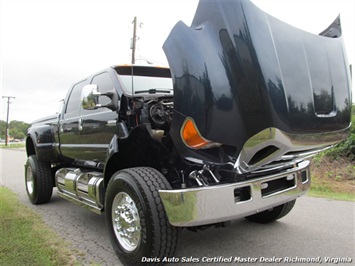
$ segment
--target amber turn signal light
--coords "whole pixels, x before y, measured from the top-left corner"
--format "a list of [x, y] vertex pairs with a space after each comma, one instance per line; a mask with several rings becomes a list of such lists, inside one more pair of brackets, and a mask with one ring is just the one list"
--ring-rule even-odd
[[183, 141], [189, 148], [198, 149], [202, 148], [208, 145], [210, 142], [202, 137], [193, 119], [191, 118], [187, 118], [184, 122], [181, 129], [181, 137]]

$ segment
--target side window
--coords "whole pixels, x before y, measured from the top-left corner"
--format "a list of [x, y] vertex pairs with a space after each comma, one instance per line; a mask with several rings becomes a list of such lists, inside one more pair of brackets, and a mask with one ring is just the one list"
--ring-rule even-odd
[[81, 92], [83, 87], [87, 84], [88, 84], [87, 80], [83, 80], [85, 81], [80, 82], [75, 85], [74, 86], [69, 97], [69, 98], [66, 109], [65, 116], [67, 118], [78, 116], [79, 116], [80, 107], [81, 97]]
[[[94, 77], [91, 83], [94, 84], [98, 85], [98, 91], [102, 93], [104, 93], [112, 90], [114, 87], [112, 80], [109, 74], [110, 73], [105, 72], [95, 76]], [[99, 102], [101, 105], [105, 105], [109, 103], [110, 101], [111, 100], [107, 97], [103, 96], [101, 97], [99, 97]]]

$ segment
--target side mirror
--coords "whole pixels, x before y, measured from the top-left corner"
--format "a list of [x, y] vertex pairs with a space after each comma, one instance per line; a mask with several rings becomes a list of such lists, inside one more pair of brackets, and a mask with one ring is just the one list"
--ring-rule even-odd
[[95, 84], [91, 84], [89, 85], [85, 85], [82, 90], [81, 97], [81, 104], [83, 109], [88, 110], [93, 110], [101, 107], [98, 106], [98, 96], [100, 96], [100, 94], [97, 89], [98, 89], [98, 86]]
[[[117, 111], [118, 109], [118, 95], [115, 89], [112, 90], [105, 93], [102, 93], [98, 91], [98, 86], [95, 84], [91, 84], [89, 85], [85, 85], [83, 88], [81, 95], [81, 105], [83, 109], [88, 110], [94, 110], [100, 108], [108, 108], [112, 110], [113, 111]], [[106, 105], [101, 105], [98, 100], [100, 96], [105, 96], [111, 99], [110, 103]]]

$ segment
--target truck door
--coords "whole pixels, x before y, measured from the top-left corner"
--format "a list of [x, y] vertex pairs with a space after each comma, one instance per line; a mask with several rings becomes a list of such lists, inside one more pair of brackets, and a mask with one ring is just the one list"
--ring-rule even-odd
[[79, 124], [81, 93], [82, 89], [85, 85], [89, 84], [89, 80], [84, 80], [76, 84], [75, 84], [70, 92], [69, 97], [67, 97], [67, 103], [65, 103], [65, 107], [64, 113], [59, 123], [59, 127], [60, 147], [61, 152], [64, 156], [72, 159], [76, 159], [80, 154], [81, 150], [77, 148], [80, 143], [80, 135]]
[[[80, 137], [80, 159], [93, 161], [97, 160], [101, 162], [105, 162], [106, 152], [108, 147], [114, 135], [117, 131], [117, 121], [118, 113], [105, 107], [94, 110], [84, 110], [80, 105], [79, 131]], [[104, 93], [108, 91], [112, 91], [115, 87], [109, 72], [103, 72], [96, 75], [92, 78], [91, 84], [97, 84], [99, 92]], [[107, 105], [110, 101], [109, 97], [101, 96], [98, 101], [102, 105]]]

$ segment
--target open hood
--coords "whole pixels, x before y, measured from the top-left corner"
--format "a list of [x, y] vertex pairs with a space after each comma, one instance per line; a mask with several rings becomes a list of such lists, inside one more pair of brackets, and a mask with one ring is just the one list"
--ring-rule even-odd
[[[193, 161], [223, 163], [233, 163], [243, 172], [253, 171], [273, 161], [282, 159], [286, 155], [324, 148], [345, 138], [349, 129], [351, 111], [350, 74], [342, 37], [339, 17], [319, 36], [300, 30], [269, 15], [247, 0], [221, 1], [208, 1], [199, 2], [191, 27], [186, 26], [182, 21], [178, 22], [172, 30], [163, 47], [169, 63], [174, 84], [174, 115], [171, 133], [173, 140], [182, 156]], [[200, 149], [186, 146], [186, 142], [182, 141], [182, 130], [187, 118], [191, 118], [202, 138], [216, 144], [219, 148]]]

